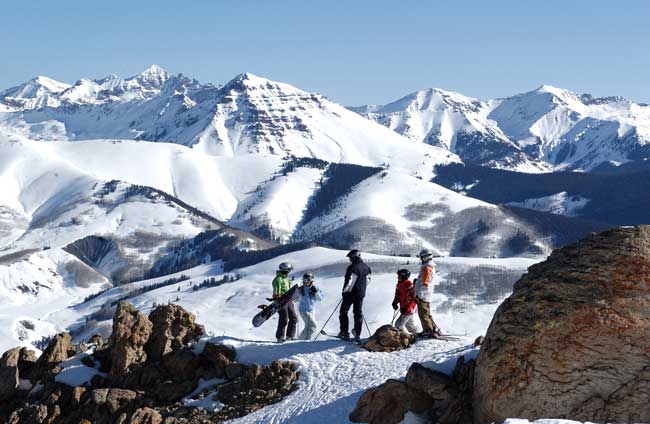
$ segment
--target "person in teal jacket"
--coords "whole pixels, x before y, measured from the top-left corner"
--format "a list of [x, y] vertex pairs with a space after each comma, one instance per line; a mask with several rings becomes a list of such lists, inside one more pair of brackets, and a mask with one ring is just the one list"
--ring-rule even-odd
[[[278, 326], [276, 332], [276, 338], [279, 344], [287, 340], [295, 340], [296, 330], [298, 321], [293, 302], [286, 302], [288, 303], [278, 310]], [[285, 294], [291, 287], [291, 283], [289, 279], [289, 274], [293, 268], [291, 264], [284, 262], [280, 264], [275, 277], [272, 282], [273, 292], [273, 298], [278, 298]]]

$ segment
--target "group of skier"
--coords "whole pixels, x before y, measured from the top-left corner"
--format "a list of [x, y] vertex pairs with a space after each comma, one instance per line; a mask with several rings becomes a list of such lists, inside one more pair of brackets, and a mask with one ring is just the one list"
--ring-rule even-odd
[[[435, 271], [432, 252], [424, 248], [419, 254], [421, 262], [418, 279], [410, 280], [411, 274], [407, 269], [397, 270], [397, 283], [392, 305], [395, 311], [399, 310], [400, 314], [395, 323], [395, 327], [413, 334], [417, 333], [415, 315], [417, 311], [423, 330], [418, 336], [432, 338], [440, 336], [441, 332], [432, 319], [430, 307], [433, 286], [432, 281]], [[346, 255], [350, 262], [345, 274], [339, 313], [340, 330], [337, 337], [346, 340], [350, 340], [348, 313], [351, 307], [353, 311], [353, 336], [355, 341], [359, 342], [364, 320], [362, 308], [367, 286], [371, 279], [371, 268], [362, 260], [360, 251], [353, 249]], [[310, 340], [317, 336], [318, 327], [315, 318], [315, 304], [324, 298], [322, 292], [314, 283], [314, 274], [307, 273], [302, 276], [302, 285], [295, 288], [300, 296], [298, 309], [305, 327], [298, 337], [304, 340]], [[277, 341], [295, 340], [298, 320], [293, 300], [285, 301], [278, 309], [279, 318], [276, 333]], [[293, 269], [291, 264], [284, 262], [280, 264], [273, 282], [273, 299], [280, 299], [292, 290], [289, 274]]]

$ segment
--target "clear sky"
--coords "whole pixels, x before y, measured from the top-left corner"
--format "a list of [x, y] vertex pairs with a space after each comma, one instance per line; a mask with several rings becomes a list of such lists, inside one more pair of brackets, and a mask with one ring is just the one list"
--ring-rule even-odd
[[637, 101], [650, 103], [650, 0], [587, 1], [573, 0], [461, 1], [433, 0], [315, 1], [173, 0], [94, 1], [6, 0], [0, 6], [0, 90], [41, 74], [70, 84], [81, 78], [99, 78], [112, 73], [131, 77], [155, 62], [175, 74], [180, 72], [204, 82], [225, 83], [236, 74], [246, 71], [321, 93], [342, 104], [386, 103], [421, 88], [438, 87], [485, 99], [525, 92], [545, 83], [596, 95], [621, 95]]

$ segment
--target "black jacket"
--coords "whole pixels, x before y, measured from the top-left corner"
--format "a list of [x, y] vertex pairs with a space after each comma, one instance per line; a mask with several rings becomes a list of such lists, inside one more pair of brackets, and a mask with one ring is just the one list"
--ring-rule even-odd
[[370, 282], [371, 268], [360, 259], [359, 259], [349, 265], [346, 271], [343, 289], [343, 293], [349, 292], [359, 297], [365, 297], [367, 284]]

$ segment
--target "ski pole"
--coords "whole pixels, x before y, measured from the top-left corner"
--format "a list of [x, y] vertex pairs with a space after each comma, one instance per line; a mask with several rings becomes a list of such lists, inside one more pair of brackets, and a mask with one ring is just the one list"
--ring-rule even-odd
[[369, 327], [365, 318], [365, 316], [363, 316], [363, 320], [364, 322], [370, 337], [372, 336], [372, 334], [369, 329]]
[[342, 302], [343, 298], [342, 297], [334, 309], [325, 323], [314, 339], [315, 341], [324, 329], [327, 324], [332, 317], [339, 306]]
[[398, 313], [398, 310], [394, 311], [393, 317], [391, 321], [391, 326], [393, 326]]

